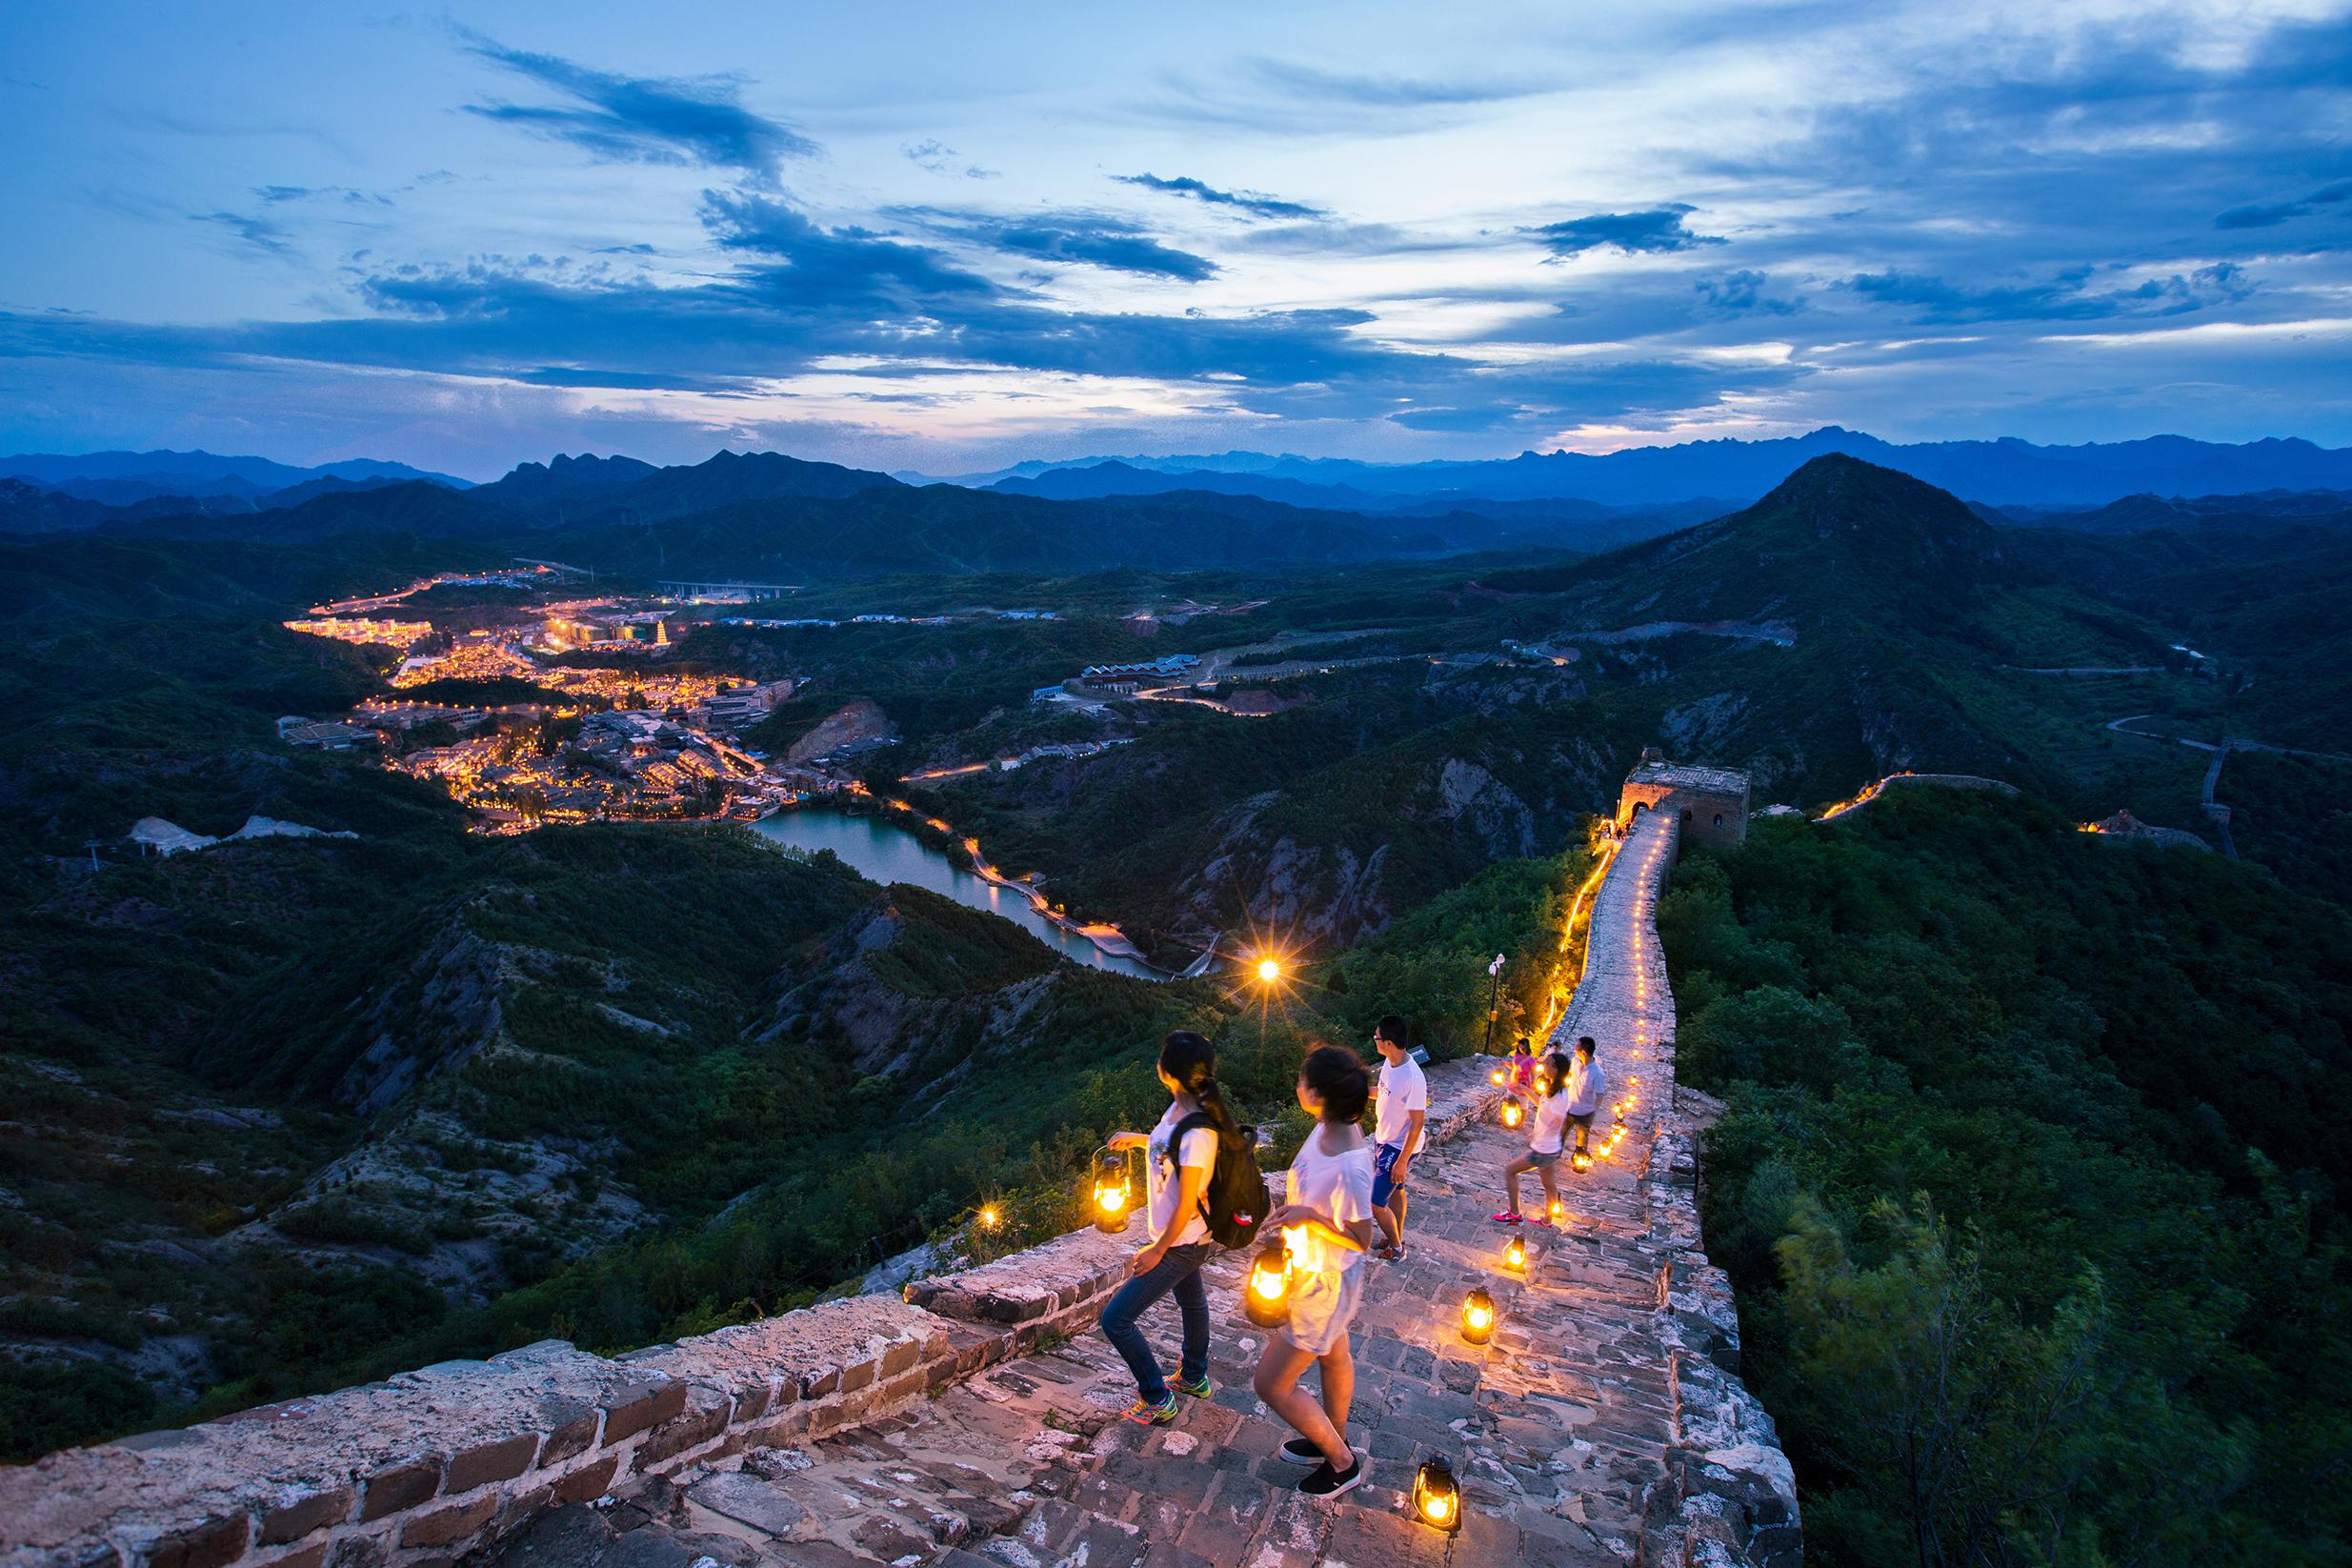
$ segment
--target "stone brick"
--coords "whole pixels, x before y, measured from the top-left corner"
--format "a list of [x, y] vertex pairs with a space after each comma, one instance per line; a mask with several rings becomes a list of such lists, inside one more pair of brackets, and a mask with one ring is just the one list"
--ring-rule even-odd
[[216, 1517], [154, 1540], [139, 1556], [146, 1568], [222, 1568], [244, 1555], [250, 1540], [251, 1519], [241, 1512]]
[[569, 1503], [592, 1501], [603, 1496], [613, 1482], [619, 1466], [619, 1456], [608, 1455], [566, 1475], [555, 1482], [553, 1492], [553, 1501], [559, 1506]]
[[442, 1468], [438, 1458], [417, 1458], [383, 1467], [364, 1478], [359, 1517], [362, 1522], [372, 1521], [431, 1499], [438, 1492]]
[[479, 1443], [452, 1456], [447, 1464], [441, 1488], [444, 1496], [455, 1496], [484, 1485], [514, 1478], [530, 1469], [541, 1444], [536, 1432]]
[[500, 1500], [495, 1495], [483, 1495], [413, 1517], [404, 1523], [398, 1539], [404, 1548], [449, 1548], [472, 1537], [496, 1515]]
[[687, 1395], [685, 1384], [668, 1380], [626, 1385], [602, 1403], [604, 1413], [603, 1444], [613, 1445], [675, 1417], [683, 1408]]
[[325, 1568], [330, 1549], [330, 1542], [322, 1541], [273, 1559], [269, 1568]]
[[291, 1494], [261, 1507], [256, 1538], [260, 1545], [277, 1545], [292, 1542], [324, 1526], [339, 1523], [351, 1517], [356, 1498], [355, 1487], [346, 1485], [308, 1494]]
[[539, 1427], [546, 1433], [536, 1457], [541, 1468], [555, 1465], [588, 1451], [597, 1440], [603, 1417], [601, 1411], [592, 1405], [573, 1400], [552, 1397], [542, 1401], [539, 1412]]
[[687, 1408], [651, 1432], [640, 1446], [634, 1461], [640, 1472], [712, 1441], [727, 1429], [733, 1406], [728, 1395], [714, 1390], [697, 1387], [682, 1391]]

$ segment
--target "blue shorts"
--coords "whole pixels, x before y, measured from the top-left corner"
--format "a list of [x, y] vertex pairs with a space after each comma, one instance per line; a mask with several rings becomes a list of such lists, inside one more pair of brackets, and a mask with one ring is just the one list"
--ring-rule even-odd
[[1392, 1178], [1394, 1168], [1403, 1152], [1401, 1144], [1383, 1144], [1377, 1147], [1374, 1164], [1374, 1179], [1371, 1197], [1373, 1208], [1386, 1208], [1391, 1196], [1408, 1190], [1403, 1186], [1395, 1183]]

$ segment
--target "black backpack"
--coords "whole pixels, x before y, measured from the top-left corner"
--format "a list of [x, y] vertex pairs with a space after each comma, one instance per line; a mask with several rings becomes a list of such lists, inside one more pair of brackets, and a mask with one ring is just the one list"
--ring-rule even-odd
[[[1243, 1139], [1229, 1140], [1219, 1133], [1217, 1151], [1199, 1207], [1211, 1238], [1225, 1248], [1242, 1248], [1256, 1243], [1258, 1224], [1270, 1211], [1271, 1203], [1266, 1181], [1256, 1162], [1254, 1148]], [[1183, 1116], [1172, 1133], [1169, 1145], [1180, 1155], [1183, 1140], [1192, 1129], [1216, 1130], [1216, 1120], [1203, 1111]]]

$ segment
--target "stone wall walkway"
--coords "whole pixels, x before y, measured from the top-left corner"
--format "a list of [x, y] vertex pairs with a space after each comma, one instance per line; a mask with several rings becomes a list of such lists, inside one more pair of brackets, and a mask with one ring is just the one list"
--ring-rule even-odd
[[[1629, 1103], [1615, 1151], [1584, 1176], [1560, 1176], [1568, 1211], [1560, 1227], [1523, 1226], [1530, 1257], [1523, 1277], [1503, 1266], [1499, 1169], [1524, 1143], [1492, 1116], [1497, 1095], [1477, 1060], [1434, 1069], [1432, 1119], [1454, 1132], [1416, 1162], [1407, 1260], [1372, 1270], [1355, 1332], [1358, 1379], [1349, 1435], [1372, 1466], [1366, 1485], [1324, 1504], [1295, 1492], [1303, 1472], [1276, 1455], [1289, 1433], [1249, 1388], [1261, 1334], [1238, 1315], [1239, 1257], [1212, 1268], [1215, 1394], [1159, 1430], [1116, 1419], [1133, 1390], [1117, 1358], [1092, 1329], [946, 1387], [915, 1409], [799, 1448], [748, 1452], [734, 1473], [682, 1474], [614, 1503], [560, 1509], [503, 1551], [496, 1568], [1300, 1568], [1393, 1564], [1795, 1564], [1800, 1558], [1793, 1492], [1767, 1417], [1736, 1383], [1737, 1329], [1726, 1286], [1698, 1252], [1689, 1126], [1672, 1089], [1673, 1008], [1650, 915], [1675, 850], [1676, 822], [1645, 814], [1596, 897], [1587, 971], [1557, 1036], [1596, 1035]], [[1439, 1453], [1451, 1459], [1468, 1498], [1463, 1532], [1450, 1538], [1409, 1518], [1406, 1499], [1417, 1463]], [[1474, 1285], [1493, 1294], [1503, 1319], [1490, 1345], [1473, 1348], [1459, 1337], [1458, 1308]], [[1176, 1361], [1174, 1309], [1149, 1317], [1166, 1364]], [[1528, 1178], [1522, 1199], [1533, 1215], [1540, 1190]]]

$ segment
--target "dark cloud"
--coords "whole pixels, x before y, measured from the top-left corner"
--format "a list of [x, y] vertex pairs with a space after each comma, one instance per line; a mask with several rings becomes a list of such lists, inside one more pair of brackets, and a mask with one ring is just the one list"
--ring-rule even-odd
[[[1090, 211], [1043, 211], [1015, 221], [991, 213], [929, 207], [902, 207], [886, 210], [887, 216], [907, 222], [935, 236], [980, 246], [1025, 259], [1095, 267], [1140, 275], [1196, 282], [1216, 276], [1219, 269], [1207, 258], [1165, 245], [1126, 218]], [[1035, 281], [1051, 281], [1050, 274], [1036, 274]]]
[[2341, 180], [2323, 187], [2300, 199], [2268, 204], [2249, 204], [2229, 209], [2215, 216], [2214, 228], [2225, 230], [2270, 227], [2317, 211], [2322, 207], [2352, 200], [2352, 180]]
[[1695, 233], [1686, 227], [1685, 216], [1696, 209], [1687, 204], [1670, 204], [1659, 208], [1631, 212], [1602, 213], [1535, 227], [1523, 231], [1537, 235], [1557, 259], [1572, 258], [1594, 249], [1613, 248], [1627, 253], [1664, 253], [1726, 243], [1721, 237]]
[[521, 75], [573, 101], [569, 106], [530, 106], [500, 103], [467, 105], [468, 111], [579, 147], [600, 160], [729, 168], [765, 176], [783, 159], [815, 154], [817, 144], [782, 123], [742, 107], [737, 83], [725, 77], [686, 80], [632, 77], [596, 70], [550, 54], [512, 49], [478, 34], [464, 33], [464, 47], [474, 55]]
[[946, 176], [983, 180], [1000, 178], [1000, 172], [965, 161], [956, 150], [935, 139], [900, 146], [900, 153], [910, 162], [930, 172]]
[[275, 257], [290, 257], [295, 254], [290, 232], [277, 224], [261, 216], [218, 211], [205, 214], [191, 214], [192, 221], [216, 227], [232, 235], [246, 246]]
[[2074, 321], [2177, 315], [2243, 299], [2254, 291], [2252, 282], [2237, 263], [2221, 263], [2187, 273], [2148, 279], [2129, 288], [2094, 289], [2102, 270], [2086, 267], [2071, 269], [2040, 283], [1955, 284], [1940, 277], [1894, 271], [1855, 275], [1845, 285], [1874, 303], [1908, 308], [1911, 322], [1948, 325], [2001, 321]]
[[1801, 302], [1795, 299], [1769, 296], [1765, 291], [1769, 285], [1768, 275], [1760, 271], [1739, 270], [1716, 277], [1698, 281], [1693, 287], [1709, 309], [1719, 313], [1739, 315], [1759, 313], [1778, 315], [1792, 314], [1802, 308]]
[[1182, 197], [1267, 219], [1314, 219], [1327, 215], [1321, 209], [1256, 192], [1219, 191], [1190, 175], [1165, 178], [1147, 173], [1110, 176], [1117, 182]]

